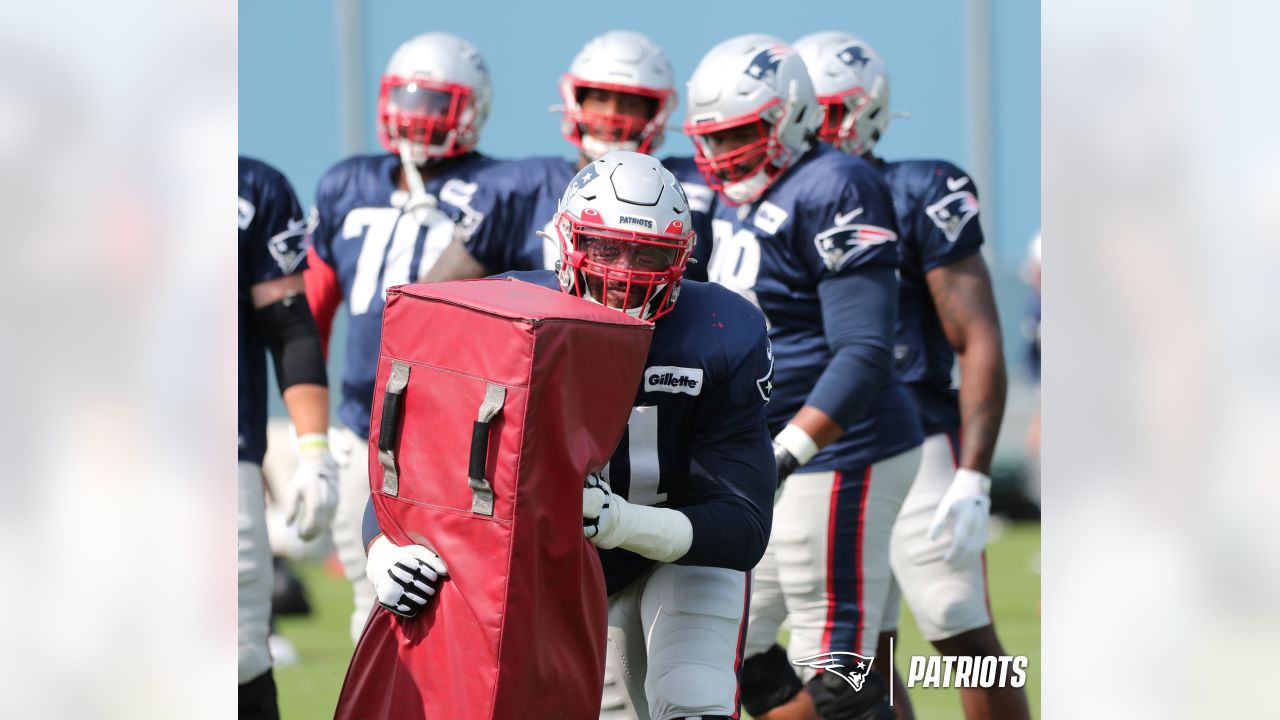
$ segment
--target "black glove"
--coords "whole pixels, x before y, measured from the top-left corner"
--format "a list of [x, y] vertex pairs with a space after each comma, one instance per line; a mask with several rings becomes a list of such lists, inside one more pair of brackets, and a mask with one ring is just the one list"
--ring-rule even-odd
[[793, 454], [775, 440], [773, 446], [778, 476], [778, 481], [779, 485], [789, 476], [794, 472], [800, 464]]

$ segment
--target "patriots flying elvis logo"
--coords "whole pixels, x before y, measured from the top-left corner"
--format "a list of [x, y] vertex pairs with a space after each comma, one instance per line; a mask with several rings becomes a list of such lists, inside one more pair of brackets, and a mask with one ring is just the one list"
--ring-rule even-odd
[[768, 84], [772, 84], [781, 61], [790, 53], [790, 49], [783, 45], [775, 45], [759, 52], [753, 57], [745, 72], [748, 76]]
[[828, 269], [833, 272], [839, 270], [860, 255], [872, 247], [897, 240], [896, 234], [886, 228], [864, 224], [852, 224], [833, 227], [814, 237], [815, 246]]
[[955, 243], [967, 223], [979, 213], [979, 203], [976, 195], [969, 191], [962, 190], [949, 194], [926, 208], [926, 214], [935, 225], [942, 231], [948, 242]]
[[851, 652], [839, 651], [831, 651], [793, 661], [793, 665], [801, 665], [837, 675], [848, 683], [855, 691], [861, 691], [871, 667], [874, 658]]
[[844, 64], [848, 66], [856, 73], [860, 72], [865, 65], [872, 59], [867, 55], [862, 45], [858, 44], [853, 44], [844, 48], [837, 52], [837, 58]]

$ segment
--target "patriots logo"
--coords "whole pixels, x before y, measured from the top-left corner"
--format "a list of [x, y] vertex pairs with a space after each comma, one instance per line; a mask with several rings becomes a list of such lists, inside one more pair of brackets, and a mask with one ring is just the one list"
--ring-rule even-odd
[[595, 163], [589, 163], [581, 170], [575, 176], [569, 185], [570, 195], [579, 192], [587, 185], [600, 176], [595, 167]]
[[940, 200], [926, 208], [926, 213], [929, 218], [944, 234], [948, 242], [955, 243], [964, 227], [979, 211], [979, 205], [977, 197], [971, 191], [959, 191], [947, 195]]
[[871, 59], [866, 53], [862, 45], [858, 44], [852, 44], [840, 50], [836, 55], [840, 61], [851, 68], [855, 73], [859, 73], [862, 69]]
[[834, 651], [816, 655], [793, 661], [793, 665], [801, 665], [834, 674], [846, 681], [856, 692], [861, 690], [870, 671], [874, 658], [850, 652]]
[[247, 230], [256, 212], [255, 206], [249, 201], [243, 198], [238, 198], [238, 225], [240, 230]]
[[770, 400], [773, 387], [774, 369], [774, 357], [772, 349], [771, 342], [767, 340], [767, 356], [769, 363], [769, 368], [766, 375], [757, 380], [757, 384], [758, 390], [767, 404]]
[[826, 266], [832, 272], [838, 271], [857, 257], [873, 247], [898, 240], [895, 233], [883, 227], [861, 224], [835, 226], [815, 236], [814, 243]]
[[790, 50], [787, 46], [775, 45], [760, 52], [753, 57], [745, 72], [749, 76], [767, 84], [772, 84], [776, 75], [778, 67], [783, 59], [790, 54]]
[[307, 236], [308, 224], [306, 220], [300, 218], [289, 220], [286, 229], [270, 238], [267, 244], [270, 253], [284, 275], [289, 275], [295, 273], [305, 258], [309, 244], [309, 240]]

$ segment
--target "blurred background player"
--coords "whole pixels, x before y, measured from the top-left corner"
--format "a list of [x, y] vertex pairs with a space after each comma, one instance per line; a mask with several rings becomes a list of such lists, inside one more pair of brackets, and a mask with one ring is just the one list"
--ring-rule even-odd
[[[768, 414], [781, 490], [776, 506], [770, 547], [755, 573], [743, 684], [743, 706], [756, 717], [812, 717], [814, 705], [824, 718], [892, 717], [885, 684], [871, 674], [857, 690], [837, 674], [803, 667], [805, 686], [789, 660], [809, 660], [828, 652], [856, 653], [871, 662], [890, 584], [889, 543], [892, 524], [919, 464], [922, 435], [910, 396], [892, 376], [893, 336], [898, 301], [896, 224], [890, 193], [877, 171], [866, 162], [814, 142], [823, 115], [802, 59], [778, 38], [748, 34], [724, 41], [707, 53], [689, 81], [686, 132], [694, 140], [697, 162], [709, 184], [721, 194], [712, 222], [715, 239], [709, 277], [758, 304], [769, 322], [777, 373]], [[791, 633], [788, 651], [775, 644], [776, 633], [790, 610]], [[865, 675], [867, 669], [848, 666], [845, 674]]]
[[262, 162], [243, 157], [238, 162], [239, 180], [238, 217], [239, 238], [238, 345], [239, 349], [238, 450], [238, 571], [239, 715], [243, 718], [277, 718], [278, 714], [268, 641], [273, 565], [267, 534], [262, 463], [266, 450], [267, 399], [266, 350], [270, 350], [283, 401], [299, 437], [299, 461], [285, 498], [289, 519], [303, 539], [315, 538], [329, 528], [337, 500], [336, 466], [328, 448], [328, 390], [323, 354], [316, 326], [304, 297], [305, 222], [293, 189], [281, 173]]
[[[591, 476], [584, 484], [584, 533], [600, 550], [611, 607], [606, 686], [601, 718], [661, 719], [738, 717], [738, 681], [750, 571], [760, 559], [768, 539], [775, 480], [765, 419], [772, 369], [766, 329], [759, 311], [720, 286], [681, 279], [694, 242], [687, 202], [677, 180], [653, 157], [615, 150], [588, 164], [567, 185], [554, 226], [560, 245], [561, 270], [513, 273], [512, 277], [581, 296], [656, 324], [646, 364], [698, 379], [697, 385], [668, 386], [647, 384], [639, 394], [626, 431], [603, 476]], [[423, 546], [396, 546], [378, 532], [370, 503], [368, 511], [369, 573], [386, 608], [412, 616], [429, 601], [442, 570], [440, 559]]]
[[[564, 186], [587, 164], [616, 149], [651, 154], [661, 146], [668, 121], [678, 102], [671, 67], [662, 49], [638, 32], [613, 30], [591, 39], [577, 54], [559, 83], [562, 102], [562, 134], [579, 150], [573, 162], [557, 157], [535, 157], [503, 164], [484, 174], [474, 204], [479, 223], [470, 240], [473, 256], [502, 258], [487, 268], [491, 272], [516, 269], [554, 269], [560, 251], [552, 225]], [[661, 161], [684, 187], [693, 215], [693, 227], [699, 238], [710, 239], [709, 215], [714, 199], [690, 157], [668, 157]], [[685, 276], [705, 281], [708, 244], [696, 248]], [[468, 257], [450, 251], [439, 268], [466, 267]]]
[[[1004, 411], [1007, 383], [1000, 328], [989, 271], [980, 251], [983, 243], [976, 186], [966, 172], [944, 160], [883, 161], [872, 152], [889, 122], [887, 65], [873, 48], [849, 33], [831, 31], [811, 34], [796, 42], [826, 114], [818, 136], [842, 151], [865, 159], [882, 172], [894, 196], [902, 258], [895, 371], [911, 390], [926, 437], [920, 469], [893, 528], [891, 558], [896, 584], [883, 630], [896, 631], [900, 587], [925, 638], [943, 655], [983, 656], [1004, 654], [994, 628], [988, 599], [984, 555], [990, 508], [991, 462]], [[1025, 691], [1015, 687], [961, 688], [966, 718], [1029, 718]], [[961, 378], [958, 394], [952, 383], [952, 370], [958, 359]], [[879, 663], [875, 670], [886, 673], [887, 664]], [[888, 653], [887, 636], [880, 652]]]
[[[369, 495], [367, 440], [386, 287], [425, 279], [437, 259], [476, 218], [467, 207], [476, 185], [469, 178], [494, 161], [474, 151], [491, 105], [491, 80], [481, 55], [468, 41], [447, 33], [427, 33], [403, 43], [392, 56], [381, 79], [376, 125], [386, 153], [350, 157], [330, 169], [318, 182], [306, 292], [326, 348], [337, 306], [346, 301], [347, 335], [342, 395], [333, 444], [339, 467], [340, 501], [332, 532], [345, 575], [354, 585], [355, 608], [349, 625], [353, 640], [358, 638], [373, 604], [373, 590], [364, 577], [365, 555], [361, 535], [362, 514]], [[436, 279], [483, 276], [481, 271]]]

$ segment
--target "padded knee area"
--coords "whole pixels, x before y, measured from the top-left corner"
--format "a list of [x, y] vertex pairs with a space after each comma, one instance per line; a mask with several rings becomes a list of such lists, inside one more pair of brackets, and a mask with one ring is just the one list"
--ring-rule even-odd
[[854, 689], [846, 680], [833, 672], [821, 672], [808, 682], [807, 687], [819, 716], [826, 720], [894, 720], [894, 710], [889, 706], [887, 686], [877, 673], [868, 673], [860, 691]]
[[765, 652], [747, 658], [743, 664], [740, 688], [742, 706], [754, 716], [762, 715], [794, 698], [804, 686], [788, 659], [785, 649], [775, 644]]

